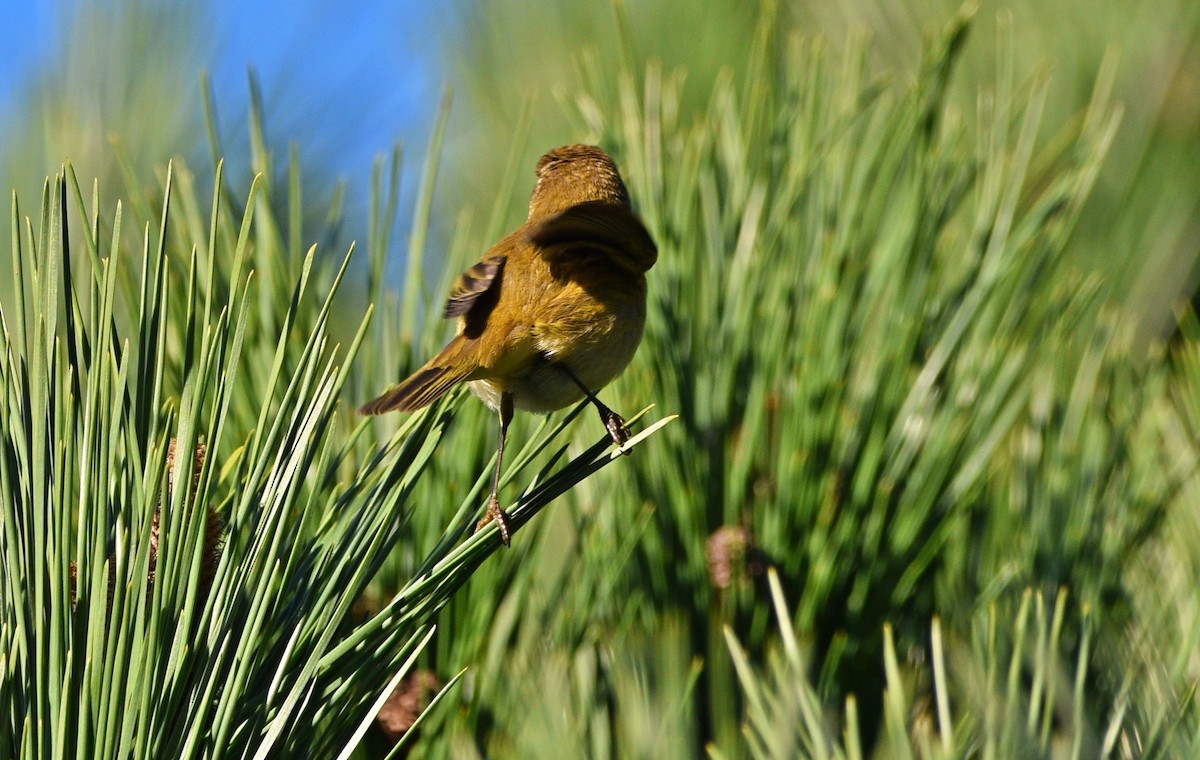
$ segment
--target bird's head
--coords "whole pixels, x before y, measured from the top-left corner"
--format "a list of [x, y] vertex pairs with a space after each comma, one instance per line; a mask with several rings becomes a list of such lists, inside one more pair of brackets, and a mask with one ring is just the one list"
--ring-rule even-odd
[[575, 144], [555, 148], [541, 157], [536, 168], [538, 180], [531, 197], [529, 218], [533, 219], [557, 213], [579, 203], [590, 201], [607, 201], [630, 206], [628, 193], [615, 164], [607, 153], [597, 146]]

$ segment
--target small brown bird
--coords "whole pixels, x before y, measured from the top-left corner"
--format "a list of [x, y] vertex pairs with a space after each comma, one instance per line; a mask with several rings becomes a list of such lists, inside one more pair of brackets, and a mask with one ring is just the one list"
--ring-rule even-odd
[[457, 335], [440, 353], [397, 386], [361, 408], [361, 414], [381, 414], [392, 410], [411, 411], [431, 404], [461, 382], [500, 415], [498, 452], [486, 514], [475, 530], [495, 519], [505, 546], [510, 542], [508, 517], [497, 496], [507, 430], [515, 408], [546, 414], [586, 398], [596, 407], [615, 445], [622, 446], [629, 439], [623, 418], [599, 401], [595, 392], [617, 377], [631, 361], [642, 336], [646, 306], [645, 272], [655, 264], [658, 250], [645, 227], [631, 210], [628, 192], [612, 159], [600, 147], [570, 144], [550, 151], [538, 161], [527, 222], [490, 248], [480, 260], [458, 278], [444, 309], [445, 318], [458, 318]]

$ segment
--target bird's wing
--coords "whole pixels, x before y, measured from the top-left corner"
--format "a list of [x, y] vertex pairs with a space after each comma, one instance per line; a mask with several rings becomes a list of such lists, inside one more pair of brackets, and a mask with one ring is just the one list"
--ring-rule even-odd
[[584, 249], [601, 251], [617, 265], [634, 273], [643, 273], [652, 267], [657, 258], [657, 247], [642, 222], [625, 205], [604, 201], [590, 201], [575, 205], [532, 226], [527, 233], [527, 240], [541, 248], [542, 256], [552, 264], [574, 257]]
[[494, 248], [480, 260], [460, 275], [453, 288], [444, 309], [443, 316], [448, 319], [464, 315], [469, 312], [474, 304], [497, 283], [503, 266], [507, 257], [503, 250], [498, 251]]

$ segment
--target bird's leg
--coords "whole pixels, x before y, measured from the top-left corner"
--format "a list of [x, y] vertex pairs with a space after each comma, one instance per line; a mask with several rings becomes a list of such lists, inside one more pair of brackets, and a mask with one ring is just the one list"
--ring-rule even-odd
[[[590, 390], [565, 364], [556, 362], [552, 365], [558, 368], [577, 385], [591, 403], [596, 407], [605, 426], [608, 431], [613, 442], [618, 448], [623, 447], [629, 438], [629, 432], [622, 417], [599, 400], [595, 393]], [[627, 456], [630, 452], [624, 452]]]
[[503, 392], [500, 397], [499, 414], [499, 438], [497, 458], [494, 471], [492, 489], [487, 503], [486, 514], [477, 524], [476, 533], [493, 520], [497, 523], [502, 541], [506, 547], [510, 545], [510, 527], [507, 513], [501, 508], [498, 497], [498, 491], [507, 432], [509, 424], [513, 416], [513, 395], [507, 392]]

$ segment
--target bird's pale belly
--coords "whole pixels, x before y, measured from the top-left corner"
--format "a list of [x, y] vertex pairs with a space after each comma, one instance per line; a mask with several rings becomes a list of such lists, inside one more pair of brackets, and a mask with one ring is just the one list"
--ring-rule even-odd
[[502, 378], [474, 380], [467, 383], [471, 391], [491, 408], [498, 409], [501, 392], [513, 394], [514, 408], [537, 413], [549, 413], [581, 401], [586, 396], [568, 374], [554, 364], [562, 364], [591, 391], [596, 393], [621, 374], [634, 356], [641, 338], [643, 321], [639, 319], [617, 319], [609, 330], [572, 341], [568, 351], [561, 351], [551, 342], [543, 346], [543, 357], [532, 361], [528, 372]]

